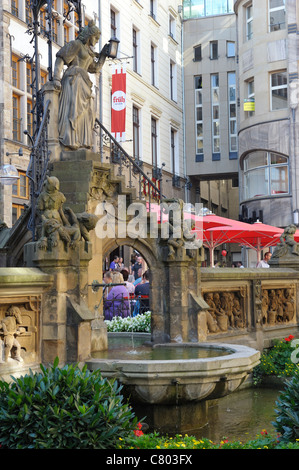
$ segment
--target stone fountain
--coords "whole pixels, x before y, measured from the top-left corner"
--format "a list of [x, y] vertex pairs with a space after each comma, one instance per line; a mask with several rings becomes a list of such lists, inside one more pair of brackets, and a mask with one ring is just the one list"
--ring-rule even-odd
[[[38, 240], [25, 244], [24, 257], [28, 269], [46, 275], [47, 284], [45, 292], [38, 286], [39, 302], [34, 325], [21, 332], [35, 340], [36, 354], [34, 358], [48, 364], [58, 356], [61, 364], [72, 362], [86, 363], [91, 370], [100, 369], [104, 376], [116, 378], [124, 385], [124, 392], [142, 415], [146, 415], [154, 428], [169, 432], [184, 429], [204, 424], [208, 401], [225, 396], [238, 388], [258, 363], [260, 354], [257, 350], [239, 345], [205, 342], [205, 331], [212, 328], [215, 321], [201, 295], [200, 254], [201, 247], [191, 235], [183, 221], [180, 234], [175, 231], [169, 215], [167, 237], [162, 236], [161, 227], [156, 237], [134, 238], [124, 235], [109, 239], [96, 236], [98, 219], [95, 215], [98, 204], [108, 200], [115, 206], [116, 219], [118, 219], [117, 199], [125, 185], [113, 175], [113, 168], [100, 162], [100, 156], [92, 151], [92, 114], [80, 94], [83, 85], [87, 88], [82, 95], [90, 97], [87, 82], [82, 85], [82, 77], [88, 72], [74, 73], [79, 67], [89, 69], [93, 62], [95, 73], [99, 71], [105, 60], [104, 50], [99, 61], [89, 53], [71, 72], [66, 71], [61, 81], [61, 75], [67, 52], [78, 47], [84, 51], [85, 46], [78, 38], [58, 53], [52, 82], [47, 83], [43, 91], [45, 101], [50, 103], [49, 144], [51, 159], [45, 184], [37, 202], [39, 221]], [[104, 359], [94, 357], [94, 349], [106, 350], [107, 334], [101, 314], [97, 316], [94, 311], [95, 302], [88, 293], [88, 287], [98, 274], [104, 254], [123, 244], [132, 246], [145, 256], [151, 271], [151, 296], [152, 328], [150, 347], [164, 353], [169, 346], [175, 353], [181, 348], [187, 358], [156, 359], [124, 358]], [[75, 99], [87, 111], [76, 116], [77, 127], [68, 125], [71, 118], [68, 113], [73, 107], [63, 99], [64, 92], [78, 82], [73, 91], [66, 93], [69, 100]], [[87, 29], [90, 46], [100, 34], [91, 24]], [[5, 342], [5, 312], [0, 311], [2, 350]], [[209, 351], [212, 356], [193, 358], [194, 350]], [[28, 309], [26, 299], [21, 298], [21, 315]], [[126, 202], [134, 199], [134, 190], [125, 192]], [[182, 212], [182, 200], [164, 201], [177, 204]], [[17, 350], [25, 351], [24, 340], [20, 340]], [[19, 334], [19, 328], [15, 320], [13, 335]], [[0, 369], [9, 360], [0, 358]], [[8, 359], [18, 363], [20, 358], [13, 356]]]

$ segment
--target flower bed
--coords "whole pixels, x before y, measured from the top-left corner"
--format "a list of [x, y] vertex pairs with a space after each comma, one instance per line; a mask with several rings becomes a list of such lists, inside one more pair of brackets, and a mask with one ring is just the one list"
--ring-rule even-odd
[[253, 370], [253, 380], [255, 385], [260, 384], [265, 377], [284, 377], [282, 378], [292, 377], [294, 373], [298, 368], [297, 362], [298, 362], [297, 354], [299, 351], [297, 348], [299, 340], [295, 340], [294, 335], [290, 335], [282, 340], [273, 340], [273, 347], [268, 350], [263, 352], [260, 359], [260, 364]]
[[123, 318], [119, 316], [114, 317], [112, 320], [105, 320], [105, 324], [107, 325], [107, 332], [144, 332], [149, 333], [151, 330], [151, 312], [149, 311], [142, 314], [137, 315], [134, 317], [129, 317]]

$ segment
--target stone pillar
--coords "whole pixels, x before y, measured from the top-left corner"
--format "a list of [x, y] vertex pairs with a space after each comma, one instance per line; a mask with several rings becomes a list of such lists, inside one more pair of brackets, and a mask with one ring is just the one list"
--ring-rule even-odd
[[201, 329], [200, 315], [209, 307], [201, 297], [200, 288], [200, 255], [198, 250], [194, 250], [192, 256], [189, 256], [185, 248], [181, 248], [177, 249], [174, 259], [167, 259], [167, 251], [164, 246], [161, 257], [164, 261], [163, 266], [163, 272], [158, 277], [155, 271], [152, 283], [152, 288], [156, 292], [160, 292], [161, 298], [156, 303], [153, 299], [152, 312], [152, 340], [154, 343], [163, 342], [195, 342], [204, 340]]
[[60, 161], [61, 146], [60, 148], [58, 129], [58, 118], [59, 102], [59, 98], [60, 90], [54, 87], [54, 82], [47, 81], [43, 87], [42, 92], [43, 90], [44, 103], [46, 104], [49, 99], [50, 103], [50, 109], [48, 131], [48, 146], [50, 154], [50, 161]]
[[41, 346], [43, 363], [52, 362], [58, 356], [61, 363], [82, 361], [90, 356], [91, 348], [91, 322], [94, 318], [94, 313], [89, 310], [85, 301], [87, 294], [87, 267], [92, 256], [90, 243], [81, 241], [76, 249], [65, 247], [63, 242], [59, 241], [57, 246], [50, 251], [41, 250], [36, 242], [28, 243], [25, 247], [25, 258], [27, 266], [39, 267], [44, 272], [53, 276], [54, 280], [52, 288], [45, 295], [43, 301], [43, 316], [41, 320]]

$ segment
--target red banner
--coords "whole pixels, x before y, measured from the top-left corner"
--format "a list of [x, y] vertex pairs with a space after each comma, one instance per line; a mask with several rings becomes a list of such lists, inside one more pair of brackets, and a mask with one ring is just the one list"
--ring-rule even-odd
[[126, 71], [123, 65], [115, 66], [112, 75], [112, 90], [111, 113], [111, 132], [114, 137], [118, 142], [125, 141], [125, 132], [126, 110]]

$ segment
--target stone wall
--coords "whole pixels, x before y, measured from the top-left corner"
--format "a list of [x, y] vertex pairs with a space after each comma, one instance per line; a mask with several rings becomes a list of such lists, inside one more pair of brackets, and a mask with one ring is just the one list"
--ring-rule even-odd
[[43, 322], [42, 301], [44, 294], [51, 286], [53, 282], [53, 278], [49, 275], [35, 268], [0, 268], [0, 377], [6, 380], [12, 375], [16, 376], [27, 373], [31, 369], [38, 368], [41, 360], [41, 339], [43, 332]]
[[292, 269], [277, 269], [201, 268], [201, 291], [204, 299], [210, 308], [206, 311], [199, 313], [199, 329], [204, 332], [209, 342], [227, 342], [246, 345], [262, 350], [270, 346], [273, 339], [286, 337], [290, 334], [298, 335], [299, 309], [299, 272]]

